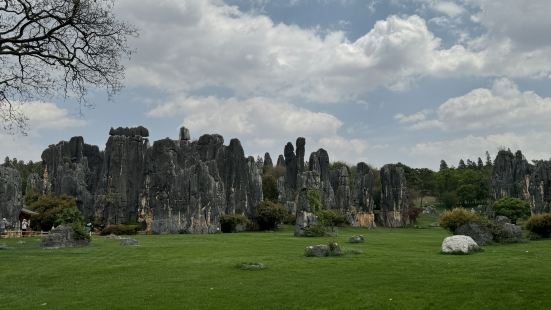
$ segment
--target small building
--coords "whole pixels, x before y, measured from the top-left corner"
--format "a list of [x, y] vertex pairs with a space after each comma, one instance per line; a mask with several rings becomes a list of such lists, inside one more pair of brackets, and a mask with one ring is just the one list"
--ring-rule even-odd
[[28, 209], [24, 207], [25, 208], [22, 208], [20, 213], [19, 216], [19, 222], [22, 222], [24, 218], [25, 219], [28, 221], [30, 221], [32, 216], [34, 215], [38, 215], [38, 213], [34, 211]]

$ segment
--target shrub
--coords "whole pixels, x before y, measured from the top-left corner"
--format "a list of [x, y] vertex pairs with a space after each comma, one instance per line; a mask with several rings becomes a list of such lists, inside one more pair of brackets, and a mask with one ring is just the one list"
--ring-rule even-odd
[[101, 235], [108, 235], [112, 234], [119, 235], [134, 235], [138, 233], [139, 227], [138, 225], [113, 224], [112, 224], [106, 227], [101, 231]]
[[[76, 207], [76, 198], [65, 195], [62, 196], [48, 195], [36, 196], [31, 200], [30, 209], [38, 213], [38, 215], [34, 215], [31, 220], [32, 229], [37, 230], [49, 231], [54, 225], [58, 225], [62, 223], [73, 223], [69, 220], [75, 220], [83, 223], [82, 216]], [[69, 208], [71, 210], [64, 211]]]
[[278, 225], [288, 216], [288, 213], [284, 206], [281, 205], [281, 204], [268, 201], [263, 201], [260, 205], [257, 211], [257, 216], [255, 220], [258, 226], [259, 230], [272, 230], [276, 229]]
[[276, 180], [275, 176], [274, 176], [270, 174], [265, 174], [262, 178], [262, 186], [263, 196], [265, 200], [276, 202], [278, 198], [277, 180]]
[[306, 194], [311, 211], [311, 212], [315, 213], [320, 210], [321, 210], [323, 206], [322, 206], [320, 194], [319, 190], [310, 188], [309, 190], [308, 188]]
[[303, 228], [303, 236], [306, 237], [322, 237], [327, 235], [327, 227], [320, 223], [317, 223]]
[[516, 224], [517, 220], [523, 218], [530, 216], [530, 208], [529, 204], [525, 201], [517, 198], [505, 197], [496, 201], [492, 206], [495, 211], [495, 215], [505, 216], [510, 219], [513, 224]]
[[249, 218], [248, 220], [245, 216], [238, 214], [226, 214], [221, 216], [219, 220], [221, 228], [222, 233], [230, 233], [237, 232], [237, 229], [239, 225], [243, 226], [244, 227], [248, 226], [250, 223]]
[[333, 227], [337, 226], [341, 227], [348, 223], [345, 217], [341, 214], [333, 210], [324, 209], [317, 212], [316, 214], [320, 223], [326, 226], [330, 226]]
[[551, 213], [540, 214], [531, 216], [528, 220], [526, 224], [526, 229], [530, 231], [531, 233], [543, 238], [548, 238], [551, 234]]
[[453, 208], [455, 209], [445, 211], [440, 215], [439, 222], [440, 226], [454, 233], [456, 229], [468, 222], [474, 222], [482, 224], [488, 224], [488, 219], [480, 215], [463, 208]]

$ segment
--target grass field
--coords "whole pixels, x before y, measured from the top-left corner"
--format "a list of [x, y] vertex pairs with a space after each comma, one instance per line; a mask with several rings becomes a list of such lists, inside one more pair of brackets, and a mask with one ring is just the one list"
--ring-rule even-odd
[[[180, 235], [136, 236], [142, 244], [137, 247], [122, 247], [118, 241], [95, 237], [90, 247], [52, 250], [39, 249], [39, 239], [26, 238], [23, 245], [14, 240], [0, 240], [10, 248], [0, 251], [0, 309], [370, 309], [551, 309], [551, 241], [534, 241], [526, 243], [485, 247], [485, 251], [471, 255], [440, 255], [440, 243], [448, 233], [440, 228], [410, 229], [383, 229], [369, 230], [349, 228], [340, 229], [336, 238], [295, 238], [289, 227], [277, 232], [204, 235]], [[346, 249], [362, 250], [363, 254], [342, 257], [308, 258], [303, 255], [304, 246], [327, 242], [335, 239]], [[239, 270], [234, 265], [248, 261], [265, 263], [268, 269], [256, 271]], [[346, 244], [347, 237], [358, 233], [367, 237], [364, 244]]]

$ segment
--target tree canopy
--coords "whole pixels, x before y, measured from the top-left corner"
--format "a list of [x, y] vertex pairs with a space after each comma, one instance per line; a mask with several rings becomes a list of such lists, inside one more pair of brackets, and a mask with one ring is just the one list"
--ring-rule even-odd
[[27, 127], [27, 120], [20, 108], [22, 102], [50, 97], [61, 94], [65, 97], [75, 98], [81, 103], [85, 103], [85, 96], [90, 86], [105, 87], [109, 96], [121, 89], [124, 68], [120, 61], [122, 56], [130, 56], [131, 51], [127, 43], [128, 37], [138, 34], [134, 27], [116, 18], [113, 13], [113, 0], [0, 0], [0, 119], [5, 130], [11, 132], [18, 130], [24, 133]]

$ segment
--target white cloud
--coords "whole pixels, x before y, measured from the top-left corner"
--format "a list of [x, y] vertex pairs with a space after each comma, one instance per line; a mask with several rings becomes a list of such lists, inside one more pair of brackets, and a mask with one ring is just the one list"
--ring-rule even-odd
[[118, 5], [120, 13], [141, 28], [141, 37], [134, 42], [138, 52], [128, 67], [128, 81], [134, 85], [147, 85], [174, 92], [192, 92], [211, 87], [229, 89], [235, 96], [242, 97], [260, 96], [285, 98], [296, 97], [318, 102], [335, 102], [358, 99], [379, 86], [402, 91], [415, 77], [427, 75], [454, 74], [475, 71], [482, 65], [479, 54], [470, 52], [461, 46], [453, 46], [448, 49], [441, 48], [439, 39], [429, 31], [425, 21], [417, 16], [402, 17], [392, 15], [383, 20], [377, 21], [372, 29], [354, 42], [350, 42], [343, 32], [301, 28], [295, 25], [275, 24], [268, 16], [241, 12], [236, 8], [217, 1], [164, 1], [142, 0], [138, 6], [135, 1], [125, 0]]
[[43, 142], [44, 134], [53, 131], [79, 127], [86, 125], [84, 120], [71, 116], [68, 110], [59, 107], [55, 104], [50, 102], [33, 101], [31, 102], [17, 102], [15, 106], [17, 110], [21, 111], [28, 119], [28, 136], [24, 136], [18, 133], [11, 135], [4, 132], [0, 132], [0, 155], [2, 159], [6, 156], [23, 160], [40, 160], [40, 156], [44, 148], [53, 141]]
[[33, 101], [19, 104], [19, 108], [24, 115], [28, 118], [28, 122], [31, 130], [40, 129], [64, 129], [84, 126], [87, 123], [82, 119], [71, 116], [68, 110], [59, 107], [55, 104], [50, 102]]
[[398, 115], [394, 117], [401, 123], [409, 124], [410, 128], [417, 129], [440, 128], [451, 131], [493, 129], [504, 130], [533, 128], [551, 130], [551, 97], [542, 97], [531, 91], [520, 91], [515, 83], [508, 79], [504, 78], [495, 81], [490, 89], [484, 88], [475, 89], [464, 95], [449, 99], [438, 107], [435, 118], [431, 119], [426, 117], [426, 110], [410, 115]]
[[524, 133], [518, 133], [510, 132], [488, 135], [470, 135], [460, 138], [421, 143], [416, 144], [410, 149], [411, 157], [411, 164], [417, 167], [429, 167], [433, 169], [438, 169], [438, 165], [441, 159], [447, 160], [448, 165], [456, 166], [460, 159], [468, 159], [475, 160], [479, 157], [483, 158], [486, 151], [495, 156], [498, 149], [509, 148], [514, 151], [520, 149], [529, 160], [538, 159], [549, 159], [548, 141], [551, 139], [551, 132], [544, 132], [531, 131]]
[[431, 8], [436, 11], [442, 13], [443, 13], [451, 17], [455, 17], [464, 13], [465, 13], [465, 9], [461, 6], [453, 2], [449, 1], [436, 1], [432, 3], [431, 4]]
[[239, 100], [235, 98], [219, 98], [212, 96], [208, 97], [180, 97], [152, 109], [147, 115], [154, 118], [177, 117], [182, 117], [184, 126], [188, 127], [194, 133], [221, 133], [225, 138], [238, 137], [247, 149], [247, 153], [262, 154], [268, 150], [274, 157], [281, 153], [286, 142], [290, 141], [294, 142], [298, 136], [306, 137], [308, 150], [313, 151], [321, 147], [326, 148], [332, 159], [346, 160], [352, 163], [365, 159], [369, 145], [365, 139], [349, 139], [342, 136], [338, 133], [342, 126], [342, 122], [331, 114], [320, 112], [315, 112], [284, 102], [275, 101], [267, 98], [257, 97], [244, 100]]

